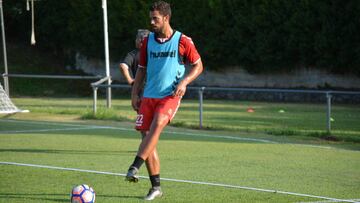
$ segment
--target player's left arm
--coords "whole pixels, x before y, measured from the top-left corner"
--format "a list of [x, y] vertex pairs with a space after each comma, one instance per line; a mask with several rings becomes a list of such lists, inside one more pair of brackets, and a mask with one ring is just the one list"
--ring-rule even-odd
[[201, 73], [203, 70], [203, 65], [201, 59], [196, 63], [197, 64], [192, 65], [192, 69], [179, 84], [176, 89], [174, 93], [174, 96], [178, 96], [182, 97], [185, 93], [186, 91], [187, 85], [197, 78]]
[[191, 39], [187, 37], [186, 36], [186, 41], [184, 44], [184, 55], [189, 61], [191, 65], [191, 70], [178, 85], [174, 92], [173, 96], [178, 96], [182, 97], [185, 94], [188, 83], [189, 84], [194, 80], [202, 73], [203, 69], [203, 64], [199, 54], [198, 53]]

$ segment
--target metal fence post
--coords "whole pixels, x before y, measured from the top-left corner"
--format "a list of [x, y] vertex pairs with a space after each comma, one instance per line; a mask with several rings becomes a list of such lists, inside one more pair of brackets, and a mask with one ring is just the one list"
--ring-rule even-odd
[[331, 96], [330, 92], [326, 92], [327, 102], [327, 131], [330, 135], [331, 131], [331, 102], [332, 94]]
[[110, 78], [109, 77], [107, 84], [108, 85], [110, 86], [107, 88], [106, 94], [107, 98], [107, 102], [106, 104], [107, 108], [111, 108], [112, 105], [111, 104], [112, 93], [111, 92], [111, 86], [110, 88], [111, 82], [112, 82]]
[[203, 119], [203, 93], [205, 89], [205, 87], [200, 87], [199, 90], [199, 128], [202, 129]]
[[96, 115], [97, 107], [97, 91], [98, 87], [94, 87], [93, 85], [93, 115], [95, 116]]

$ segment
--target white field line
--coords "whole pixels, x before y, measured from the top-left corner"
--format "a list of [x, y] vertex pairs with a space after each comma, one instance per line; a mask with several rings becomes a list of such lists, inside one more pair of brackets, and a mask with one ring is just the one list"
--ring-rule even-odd
[[[265, 143], [276, 144], [287, 144], [291, 145], [308, 147], [326, 149], [338, 149], [328, 146], [323, 146], [306, 144], [286, 143], [282, 143], [264, 139], [250, 138], [242, 137], [238, 137], [222, 135], [212, 135], [196, 133], [181, 132], [165, 131], [163, 132], [165, 133], [178, 135], [182, 135], [195, 136], [202, 137], [217, 138], [233, 140], [245, 141], [249, 141]], [[46, 125], [64, 126], [69, 127], [86, 127], [91, 126], [93, 130], [94, 129], [110, 129], [126, 131], [134, 132], [137, 130], [130, 128], [117, 127], [109, 126], [100, 126], [94, 125], [78, 124], [56, 123], [49, 122], [35, 121], [23, 121], [8, 119], [2, 119], [0, 122], [4, 122], [25, 123], [31, 124]], [[11, 132], [9, 131], [0, 131], [0, 134], [7, 132]], [[47, 133], [51, 131], [51, 129], [47, 129]], [[78, 130], [83, 130], [79, 128]], [[61, 131], [60, 129], [56, 131]], [[76, 129], [71, 129], [74, 130]]]
[[[307, 144], [293, 144], [291, 145], [302, 146], [315, 148], [328, 149], [337, 149], [329, 146], [322, 146]], [[289, 143], [282, 143], [285, 144], [291, 144]]]
[[[318, 201], [304, 202], [296, 202], [299, 203], [330, 203], [337, 202], [339, 201], [329, 200], [325, 200], [323, 201]], [[360, 202], [360, 199], [348, 199], [350, 200]]]
[[[234, 140], [249, 141], [257, 142], [270, 143], [278, 143], [273, 141], [263, 139], [249, 138], [235, 137], [231, 136], [213, 135], [209, 135], [196, 133], [176, 132], [164, 131], [164, 133], [171, 134], [187, 135], [194, 136], [204, 137], [215, 138], [230, 139]], [[107, 126], [100, 126], [92, 125], [91, 128], [94, 129], [110, 129], [126, 131], [130, 131], [134, 132], [137, 130], [126, 128]], [[9, 120], [0, 120], [0, 122], [19, 122], [32, 124], [51, 125], [58, 125], [54, 123], [40, 122], [29, 121], [29, 122], [25, 121]], [[73, 124], [67, 124], [59, 123], [58, 127], [59, 126], [84, 127], [89, 125], [85, 125], [77, 124], [79, 125]], [[21, 133], [23, 131], [0, 131], [0, 133], [4, 133], [11, 132], [17, 133], [17, 132]], [[43, 129], [45, 130], [41, 132], [49, 132], [53, 130], [51, 129]], [[54, 129], [54, 131], [61, 131], [61, 129]], [[40, 130], [33, 130], [35, 131], [30, 131], [32, 132], [36, 132]], [[77, 130], [74, 128], [72, 128], [72, 130]], [[82, 130], [80, 127], [78, 130]]]
[[206, 137], [215, 138], [230, 139], [234, 140], [249, 141], [259, 142], [270, 143], [278, 143], [273, 141], [262, 139], [251, 138], [235, 137], [231, 136], [217, 135], [213, 135], [201, 134], [195, 133], [177, 132], [168, 132], [168, 131], [164, 133], [173, 134], [189, 135], [192, 136]]
[[6, 131], [0, 131], [0, 135], [1, 133], [5, 134], [22, 133], [30, 133], [41, 132], [45, 132], [62, 131], [68, 131], [81, 130], [98, 129], [97, 127], [84, 127], [80, 128], [67, 128], [51, 129], [45, 129], [29, 130], [22, 130]]
[[0, 122], [18, 123], [34, 124], [41, 125], [47, 125], [64, 126], [69, 126], [76, 127], [83, 126], [85, 125], [75, 124], [70, 124], [58, 122], [50, 122], [34, 121], [19, 120], [7, 119], [0, 119]]
[[[184, 180], [168, 178], [161, 178], [161, 180], [173, 182], [185, 183], [201, 185], [213, 186], [229, 188], [233, 188], [240, 189], [256, 191], [262, 192], [273, 193], [288, 195], [313, 198], [328, 200], [338, 202], [345, 202], [360, 203], [355, 200], [351, 200], [334, 198], [322, 196], [292, 192], [282, 191], [278, 190], [266, 189], [251, 187], [233, 185], [218, 183], [202, 182], [198, 181]], [[72, 168], [68, 168], [52, 166], [41, 165], [11, 162], [0, 162], [0, 164], [5, 165], [10, 165], [21, 166], [41, 168], [59, 170], [68, 171], [72, 171], [90, 173], [107, 175], [122, 176], [126, 176], [126, 174], [119, 173], [107, 172], [91, 170]], [[148, 177], [143, 176], [139, 176], [139, 178], [148, 179]]]

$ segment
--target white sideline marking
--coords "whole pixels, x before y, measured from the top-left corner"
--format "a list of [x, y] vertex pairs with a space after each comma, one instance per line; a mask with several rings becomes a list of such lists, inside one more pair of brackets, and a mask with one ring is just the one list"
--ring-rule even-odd
[[[251, 138], [241, 137], [226, 136], [220, 135], [211, 135], [195, 133], [177, 132], [164, 131], [164, 133], [173, 134], [186, 135], [203, 137], [227, 139], [245, 141], [250, 141], [266, 143], [275, 144], [292, 144], [292, 145], [308, 147], [326, 149], [338, 149], [330, 146], [323, 146], [307, 144], [286, 143], [282, 143], [264, 139]], [[0, 122], [12, 122], [27, 123], [32, 124], [51, 125], [62, 126], [81, 127], [88, 126], [90, 125], [82, 124], [78, 124], [56, 123], [49, 122], [33, 121], [23, 121], [7, 119], [2, 119]], [[107, 126], [101, 126], [91, 125], [92, 129], [110, 129], [126, 131], [135, 132], [136, 130], [128, 128], [117, 127]], [[8, 131], [0, 131], [0, 133], [3, 133]], [[48, 128], [48, 132], [52, 131]], [[60, 129], [57, 131], [61, 131]], [[77, 130], [81, 130], [83, 129], [79, 129]]]
[[[331, 203], [336, 202], [338, 201], [330, 200], [326, 200], [324, 201], [319, 201], [305, 202], [296, 202], [299, 203]], [[360, 199], [350, 199], [348, 200], [356, 201], [360, 201]]]
[[[241, 189], [257, 191], [262, 192], [275, 193], [296, 196], [307, 197], [328, 200], [338, 202], [345, 202], [360, 203], [356, 201], [358, 200], [351, 200], [334, 198], [314, 195], [309, 194], [305, 194], [293, 192], [282, 191], [278, 190], [266, 189], [251, 187], [233, 185], [218, 183], [203, 182], [197, 181], [184, 180], [168, 178], [161, 178], [161, 180], [175, 182], [195, 184], [221, 187]], [[119, 173], [107, 172], [91, 170], [72, 168], [68, 168], [52, 166], [41, 165], [11, 162], [0, 162], [0, 164], [4, 165], [8, 165], [23, 166], [40, 168], [60, 170], [81, 172], [99, 174], [109, 175], [122, 176], [126, 176], [126, 174]], [[148, 179], [148, 177], [143, 176], [139, 176], [139, 178]]]
[[50, 122], [34, 121], [17, 120], [7, 119], [1, 119], [0, 122], [9, 122], [20, 123], [35, 124], [39, 124], [44, 125], [44, 124], [48, 125], [65, 126], [71, 126], [76, 127], [83, 126], [85, 125], [74, 124], [70, 124], [58, 122], [54, 123], [55, 122]]
[[46, 129], [30, 130], [22, 130], [6, 131], [0, 131], [0, 133], [6, 133], [4, 134], [10, 133], [8, 134], [13, 133], [26, 133], [43, 132], [60, 131], [67, 131], [80, 130], [95, 129], [99, 129], [96, 127], [86, 127], [81, 128], [69, 128], [53, 129]]
[[[297, 145], [309, 147], [315, 148], [330, 149], [335, 149], [333, 147], [327, 146], [322, 146], [307, 144], [294, 144], [292, 145]], [[290, 144], [288, 143], [283, 143], [286, 144]]]
[[[260, 142], [267, 143], [278, 143], [273, 141], [263, 139], [249, 138], [236, 137], [230, 136], [214, 135], [210, 135], [194, 133], [176, 132], [164, 131], [164, 133], [186, 135], [203, 137], [216, 138], [228, 139], [246, 141]], [[39, 122], [29, 121], [5, 120], [0, 120], [1, 123], [1, 121], [10, 122], [20, 122], [33, 124], [52, 125], [65, 126], [78, 127], [82, 127], [87, 126], [89, 125], [73, 124], [65, 124], [61, 123], [57, 124], [55, 123]], [[90, 127], [93, 129], [111, 129], [127, 131], [131, 131], [135, 132], [137, 130], [126, 128], [107, 126], [98, 126], [94, 125]], [[61, 131], [61, 129], [45, 129], [40, 132], [49, 132], [53, 130], [56, 131]], [[17, 133], [17, 132], [21, 133], [27, 131], [0, 131], [0, 133], [5, 133], [12, 132]], [[29, 132], [37, 132], [41, 130], [36, 130], [30, 131], [29, 129]], [[82, 130], [81, 128], [77, 129], [73, 128], [70, 130]]]
[[215, 135], [200, 134], [196, 133], [192, 133], [176, 132], [169, 132], [165, 131], [165, 133], [174, 134], [180, 134], [185, 135], [198, 136], [203, 137], [218, 138], [229, 139], [245, 141], [253, 141], [257, 142], [272, 143], [274, 144], [278, 142], [276, 142], [272, 141], [263, 139], [249, 138], [235, 137], [231, 136]]

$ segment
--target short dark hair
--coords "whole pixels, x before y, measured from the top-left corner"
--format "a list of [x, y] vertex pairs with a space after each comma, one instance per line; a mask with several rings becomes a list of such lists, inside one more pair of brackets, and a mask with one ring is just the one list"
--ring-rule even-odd
[[159, 11], [160, 14], [164, 16], [167, 15], [169, 15], [171, 18], [171, 8], [169, 3], [165, 2], [160, 0], [161, 1], [158, 1], [154, 2], [150, 8], [150, 11], [155, 11], [155, 10]]

